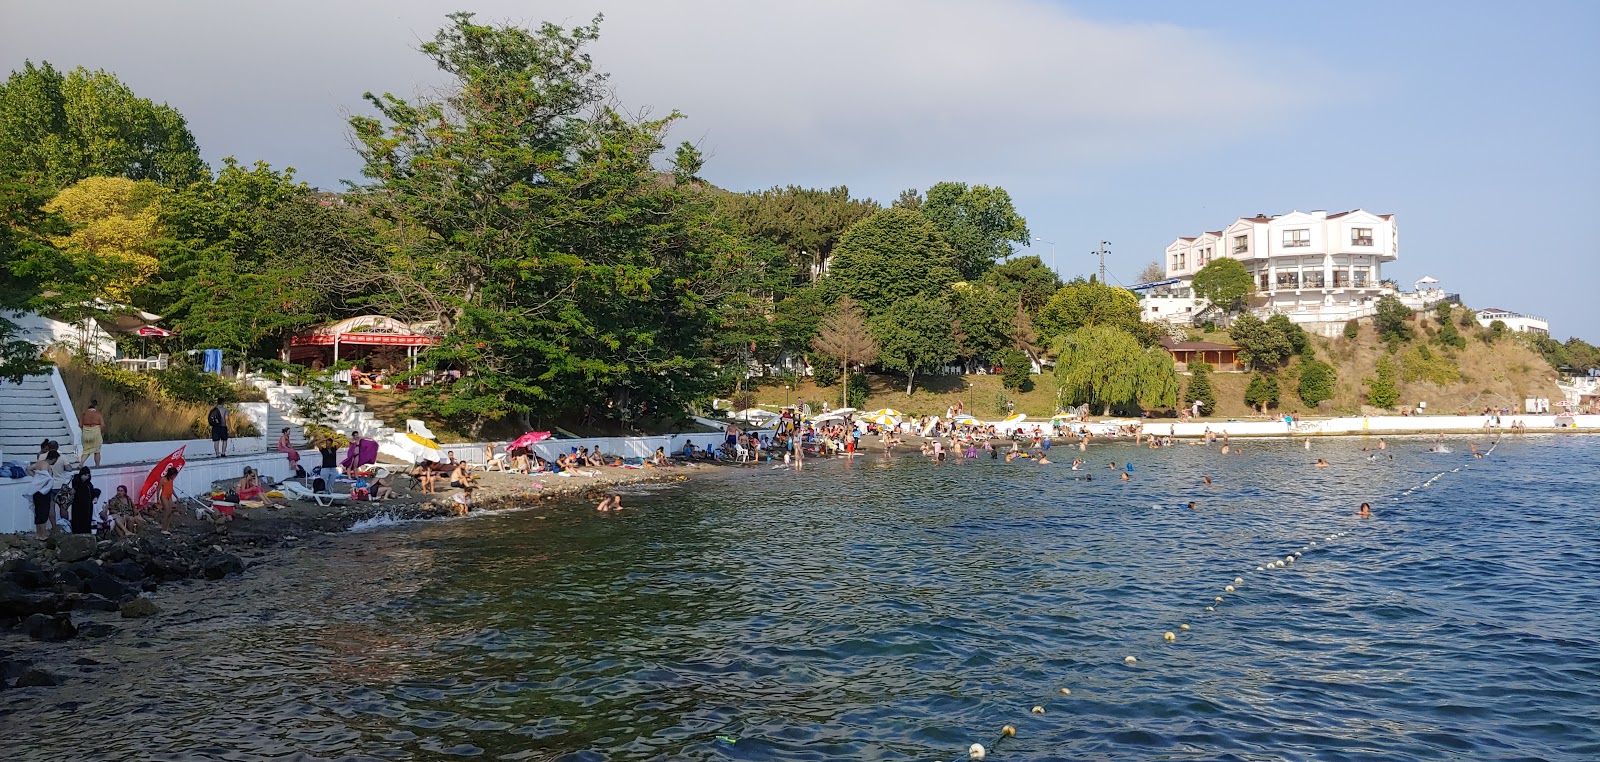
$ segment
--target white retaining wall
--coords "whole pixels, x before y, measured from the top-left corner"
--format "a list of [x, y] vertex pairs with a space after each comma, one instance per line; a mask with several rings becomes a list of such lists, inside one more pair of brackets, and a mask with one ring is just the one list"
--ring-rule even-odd
[[[1230, 436], [1274, 436], [1345, 435], [1411, 433], [1457, 433], [1483, 431], [1492, 420], [1490, 416], [1379, 416], [1339, 418], [1296, 422], [1292, 429], [1281, 420], [1276, 421], [1144, 422], [1143, 430], [1147, 435], [1189, 437], [1202, 437], [1207, 429], [1220, 435], [1225, 432]], [[1494, 430], [1508, 432], [1513, 421], [1520, 421], [1529, 429], [1545, 430], [1556, 429], [1556, 415], [1500, 415], [1500, 425]], [[1574, 430], [1600, 432], [1600, 415], [1573, 416]]]

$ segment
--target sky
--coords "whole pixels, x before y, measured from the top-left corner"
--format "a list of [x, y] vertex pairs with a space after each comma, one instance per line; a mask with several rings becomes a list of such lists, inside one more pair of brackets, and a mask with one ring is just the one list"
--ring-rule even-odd
[[1383, 274], [1404, 285], [1429, 274], [1473, 307], [1498, 307], [1547, 317], [1554, 335], [1600, 341], [1595, 275], [1600, 274], [1600, 239], [1585, 224], [1600, 205], [1600, 1], [1288, 4], [1276, 2], [1193, 3], [1186, 0], [812, 0], [802, 3], [683, 0], [410, 1], [104, 2], [0, 0], [0, 65], [16, 70], [25, 59], [113, 71], [141, 95], [180, 109], [213, 167], [225, 156], [296, 168], [298, 178], [329, 190], [360, 177], [345, 120], [366, 110], [364, 91], [416, 95], [447, 81], [417, 50], [455, 9], [472, 10], [484, 21], [575, 24], [606, 14], [592, 53], [624, 106], [640, 114], [684, 113], [671, 138], [694, 142], [708, 154], [705, 179], [735, 191], [784, 185], [836, 186], [888, 203], [903, 189], [949, 180], [1006, 187], [1037, 238], [1031, 250], [1067, 277], [1096, 270], [1098, 243], [1109, 240], [1111, 280], [1129, 285], [1174, 237], [1219, 229], [1241, 215], [1358, 208], [1397, 215], [1401, 256]]

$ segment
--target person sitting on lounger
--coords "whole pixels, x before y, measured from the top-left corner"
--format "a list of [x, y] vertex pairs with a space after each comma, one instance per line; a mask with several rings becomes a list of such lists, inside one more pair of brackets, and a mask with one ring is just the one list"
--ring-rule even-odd
[[253, 467], [246, 467], [242, 476], [236, 486], [236, 492], [240, 501], [253, 500], [259, 500], [269, 506], [276, 505], [275, 501], [268, 496], [265, 489], [261, 486], [258, 473]]
[[436, 482], [437, 476], [431, 461], [422, 461], [412, 469], [411, 474], [417, 481], [419, 489], [426, 494], [434, 494], [436, 490]]
[[458, 463], [456, 467], [451, 473], [449, 482], [451, 487], [466, 489], [470, 489], [473, 485], [473, 477], [470, 469], [467, 463], [463, 461]]

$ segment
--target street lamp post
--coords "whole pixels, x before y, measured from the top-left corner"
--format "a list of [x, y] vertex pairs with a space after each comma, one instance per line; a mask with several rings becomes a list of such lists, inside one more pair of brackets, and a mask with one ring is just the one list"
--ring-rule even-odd
[[1051, 248], [1051, 254], [1050, 267], [1054, 273], [1056, 262], [1055, 253], [1055, 243], [1038, 237], [1033, 237], [1032, 241], [1035, 241], [1049, 244]]

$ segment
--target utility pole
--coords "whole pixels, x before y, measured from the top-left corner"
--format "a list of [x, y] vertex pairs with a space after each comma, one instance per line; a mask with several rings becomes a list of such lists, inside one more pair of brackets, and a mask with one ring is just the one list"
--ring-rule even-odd
[[1106, 283], [1106, 257], [1109, 252], [1107, 248], [1111, 242], [1101, 240], [1099, 250], [1091, 253], [1097, 253], [1099, 257], [1099, 277], [1101, 285]]

